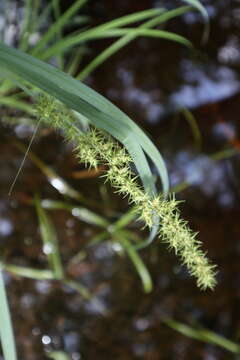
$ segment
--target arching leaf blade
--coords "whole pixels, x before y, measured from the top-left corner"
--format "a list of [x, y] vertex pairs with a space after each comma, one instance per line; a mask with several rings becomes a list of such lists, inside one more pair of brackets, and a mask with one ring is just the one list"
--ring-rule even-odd
[[[68, 106], [84, 115], [95, 125], [109, 132], [123, 144], [128, 148], [130, 139], [139, 143], [138, 152], [141, 147], [154, 163], [159, 171], [165, 194], [168, 190], [168, 177], [164, 162], [159, 152], [150, 140], [140, 128], [125, 114], [108, 100], [82, 83], [73, 78], [54, 67], [20, 51], [9, 47], [1, 43], [0, 46], [0, 64], [9, 71], [21, 77], [60, 100]], [[145, 159], [145, 164], [144, 168], [145, 174], [139, 173], [142, 180], [148, 176], [148, 182], [151, 182], [150, 178], [152, 177], [147, 168], [147, 160]], [[145, 158], [141, 150], [141, 159]], [[138, 170], [142, 166], [135, 164]], [[136, 162], [136, 155], [134, 155], [135, 159]]]

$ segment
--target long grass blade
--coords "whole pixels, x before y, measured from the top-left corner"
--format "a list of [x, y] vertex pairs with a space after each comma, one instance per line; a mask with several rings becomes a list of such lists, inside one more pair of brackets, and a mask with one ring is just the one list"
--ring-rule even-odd
[[[10, 273], [16, 276], [23, 277], [36, 280], [56, 280], [55, 274], [50, 270], [43, 270], [26, 267], [14, 265], [15, 264], [1, 264], [4, 269], [5, 270]], [[81, 294], [85, 299], [89, 300], [92, 296], [92, 295], [84, 285], [80, 284], [80, 283], [70, 279], [64, 278], [65, 279], [60, 279], [61, 283], [75, 290]]]
[[35, 20], [34, 27], [33, 26], [33, 31], [40, 31], [38, 30], [42, 28], [41, 27], [46, 21], [46, 19], [48, 19], [52, 9], [53, 5], [52, 3], [48, 3], [44, 8], [41, 13], [38, 14]]
[[[52, 95], [72, 109], [78, 112], [97, 127], [104, 130], [109, 133], [126, 147], [133, 160], [144, 187], [147, 192], [153, 196], [157, 193], [153, 177], [146, 156], [147, 155], [155, 166], [161, 179], [163, 192], [166, 195], [169, 189], [169, 182], [166, 167], [161, 155], [155, 146], [140, 128], [125, 114], [105, 98], [82, 83], [55, 68], [19, 51], [0, 43], [0, 64], [7, 70], [17, 76], [19, 76]], [[155, 225], [152, 229], [149, 239], [150, 244], [156, 235], [158, 227], [158, 219]]]
[[[62, 51], [66, 51], [66, 49], [75, 45], [79, 45], [81, 43], [98, 38], [106, 37], [105, 33], [110, 30], [120, 27], [126, 26], [137, 22], [142, 21], [157, 15], [163, 11], [163, 9], [151, 9], [120, 17], [122, 18], [115, 19], [106, 23], [89, 30], [83, 31], [78, 34], [74, 36], [69, 36], [63, 39], [50, 47], [42, 54], [36, 53], [36, 49], [31, 55], [38, 55], [39, 59], [46, 60], [53, 56], [54, 56]], [[110, 34], [108, 33], [107, 38]]]
[[187, 3], [195, 8], [201, 13], [204, 20], [205, 26], [202, 38], [202, 43], [206, 43], [207, 42], [209, 37], [210, 29], [209, 17], [206, 9], [199, 0], [181, 0], [183, 1], [186, 3]]
[[114, 224], [114, 231], [119, 230], [126, 227], [131, 222], [136, 219], [136, 211], [134, 207], [133, 207], [119, 218]]
[[206, 329], [197, 329], [171, 319], [164, 319], [163, 322], [167, 325], [173, 329], [186, 336], [194, 339], [215, 345], [219, 346], [231, 352], [231, 353], [240, 354], [240, 344], [234, 342], [214, 332], [210, 331]]
[[66, 67], [66, 74], [67, 72], [70, 76], [74, 76], [75, 75], [82, 60], [83, 56], [86, 52], [86, 48], [82, 47], [81, 48], [76, 50], [74, 53], [74, 54], [69, 61]]
[[35, 115], [35, 113], [33, 107], [25, 102], [25, 101], [18, 100], [18, 99], [12, 96], [8, 96], [4, 97], [0, 97], [0, 104], [6, 106], [11, 107], [15, 109], [23, 111], [31, 115]]
[[70, 35], [68, 38], [58, 42], [53, 50], [50, 48], [44, 52], [43, 52], [41, 56], [37, 56], [42, 60], [47, 60], [53, 56], [53, 55], [57, 55], [65, 52], [69, 47], [77, 44], [79, 45], [85, 43], [86, 41], [90, 41], [108, 38], [112, 38], [119, 37], [126, 35], [132, 35], [133, 39], [139, 36], [158, 38], [165, 39], [172, 41], [174, 41], [186, 46], [190, 47], [193, 45], [187, 39], [179, 35], [172, 32], [168, 32], [163, 30], [146, 30], [139, 28], [135, 29], [129, 28], [124, 28], [122, 29], [117, 28], [110, 30], [106, 31], [92, 34], [93, 33], [88, 33], [80, 35]]
[[62, 280], [63, 284], [75, 290], [82, 296], [87, 300], [90, 300], [93, 296], [86, 287], [78, 282], [75, 281], [70, 279], [66, 279]]
[[146, 266], [135, 249], [134, 248], [124, 232], [125, 231], [119, 231], [114, 234], [114, 236], [116, 239], [122, 246], [128, 255], [132, 262], [134, 266], [142, 281], [143, 287], [145, 292], [147, 293], [151, 292], [152, 288], [152, 281], [149, 272], [146, 267]]
[[9, 308], [4, 282], [2, 269], [0, 266], [0, 300], [1, 304], [0, 309], [0, 336], [2, 348], [5, 360], [17, 360], [17, 359], [14, 336]]
[[[60, 5], [59, 0], [52, 0], [54, 16], [55, 18], [55, 23], [57, 22], [60, 17], [61, 13], [60, 9]], [[58, 66], [61, 69], [65, 68], [64, 67], [64, 59], [63, 54], [60, 54], [57, 56]], [[62, 26], [60, 26], [56, 34], [56, 41], [57, 41], [61, 40], [62, 36]]]
[[50, 270], [43, 270], [26, 267], [14, 265], [15, 264], [3, 264], [3, 269], [16, 276], [30, 278], [28, 279], [43, 280], [51, 280], [55, 279], [54, 273]]
[[135, 39], [140, 36], [157, 38], [164, 39], [177, 42], [183, 45], [191, 47], [191, 43], [185, 38], [174, 33], [161, 30], [156, 30], [139, 28], [132, 30], [131, 28], [125, 29], [118, 30], [112, 30], [111, 33], [112, 35], [119, 34], [126, 35], [110, 46], [93, 60], [77, 77], [79, 80], [83, 80], [94, 70], [111, 56], [129, 43]]
[[35, 204], [39, 222], [42, 239], [44, 244], [43, 249], [44, 252], [47, 256], [50, 268], [54, 274], [56, 279], [64, 279], [64, 272], [61, 259], [56, 231], [53, 224], [47, 214], [45, 210], [42, 208], [40, 199], [37, 196], [35, 199]]
[[162, 158], [159, 152], [150, 140], [138, 126], [125, 114], [105, 98], [82, 83], [74, 79], [57, 69], [41, 61], [8, 46], [0, 43], [0, 64], [9, 71], [16, 75], [21, 77], [57, 98], [72, 109], [77, 111], [87, 118], [97, 127], [106, 131], [122, 143], [127, 149], [132, 157], [146, 190], [148, 191], [155, 192], [153, 178], [148, 164], [143, 151], [148, 155], [155, 165], [159, 173], [162, 180], [164, 194], [167, 193], [169, 186], [167, 172]]
[[64, 202], [45, 199], [46, 200], [42, 200], [41, 204], [44, 209], [53, 210], [57, 209], [59, 210], [63, 210], [70, 211], [72, 215], [80, 220], [90, 224], [104, 228], [108, 227], [110, 224], [105, 218], [86, 208], [81, 207]]
[[170, 20], [176, 17], [178, 17], [192, 10], [193, 9], [192, 6], [181, 6], [173, 10], [165, 11], [160, 15], [155, 17], [144, 24], [143, 23], [142, 27], [147, 28], [151, 28], [161, 24], [165, 23]]
[[51, 359], [56, 360], [71, 360], [69, 355], [66, 353], [62, 351], [52, 351], [47, 353], [46, 352], [46, 356]]
[[49, 29], [41, 38], [37, 44], [31, 52], [33, 56], [34, 54], [36, 57], [48, 43], [55, 35], [59, 33], [69, 20], [87, 1], [88, 0], [76, 0], [71, 7], [69, 7], [63, 15], [59, 17], [57, 21], [53, 23], [51, 27]]
[[[157, 16], [140, 25], [137, 29], [129, 29], [126, 31], [126, 29], [116, 29], [116, 28], [111, 31], [112, 36], [116, 34], [121, 34], [121, 31], [124, 38], [119, 39], [116, 43], [111, 45], [100, 54], [84, 69], [78, 74], [76, 78], [80, 80], [83, 80], [94, 70], [116, 52], [133, 40], [138, 36], [142, 35], [143, 36], [151, 36], [149, 32], [145, 32], [144, 33], [144, 29], [149, 29], [169, 20], [173, 18], [182, 15], [192, 9], [188, 6], [183, 6], [175, 10], [166, 11], [162, 10], [163, 14]], [[183, 40], [185, 45], [189, 45], [191, 43], [184, 41], [187, 39], [180, 39]], [[161, 39], [161, 32], [158, 34]], [[137, 33], [142, 31], [142, 34]], [[124, 30], [126, 33], [124, 37]]]
[[201, 133], [196, 119], [191, 111], [186, 108], [182, 108], [181, 111], [188, 123], [192, 132], [196, 147], [199, 151], [201, 149], [202, 139]]
[[26, 51], [28, 46], [28, 41], [30, 34], [30, 28], [31, 20], [30, 22], [31, 16], [32, 4], [32, 0], [25, 0], [24, 13], [24, 17], [22, 29], [20, 36], [20, 41], [19, 48], [24, 51]]

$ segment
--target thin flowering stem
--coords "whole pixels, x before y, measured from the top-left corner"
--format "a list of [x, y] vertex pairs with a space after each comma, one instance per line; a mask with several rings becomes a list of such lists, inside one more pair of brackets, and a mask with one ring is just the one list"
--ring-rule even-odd
[[160, 228], [158, 234], [160, 239], [167, 244], [169, 249], [174, 251], [179, 257], [181, 261], [188, 269], [190, 274], [196, 278], [197, 284], [201, 289], [205, 290], [209, 288], [213, 289], [216, 284], [216, 266], [210, 263], [204, 252], [200, 249], [201, 243], [197, 238], [196, 235], [188, 226], [187, 222], [181, 219], [178, 207], [179, 203], [173, 195], [167, 199], [160, 195], [154, 198], [147, 194], [139, 184], [138, 177], [133, 173], [131, 168], [132, 162], [131, 158], [124, 148], [119, 145], [111, 136], [101, 131], [94, 128], [89, 129], [89, 131], [84, 133], [80, 130], [72, 112], [63, 105], [52, 98], [48, 96], [41, 96], [37, 106], [37, 112], [40, 119], [47, 124], [63, 131], [65, 138], [70, 141], [75, 145], [75, 153], [80, 162], [95, 168], [100, 165], [106, 166], [105, 178], [116, 190], [120, 194], [124, 197], [128, 197], [129, 202], [134, 204], [140, 219], [150, 228], [154, 225], [154, 220], [157, 214], [160, 219]]

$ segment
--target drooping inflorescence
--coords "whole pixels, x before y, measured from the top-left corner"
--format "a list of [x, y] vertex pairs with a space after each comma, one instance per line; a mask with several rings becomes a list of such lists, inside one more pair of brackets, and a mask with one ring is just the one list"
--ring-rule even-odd
[[179, 202], [173, 196], [167, 200], [160, 196], [153, 198], [143, 190], [139, 183], [138, 179], [131, 169], [132, 159], [123, 147], [109, 135], [102, 131], [92, 128], [86, 132], [82, 132], [79, 128], [73, 113], [62, 104], [47, 96], [41, 96], [37, 106], [37, 113], [40, 119], [47, 124], [63, 131], [65, 137], [75, 145], [75, 153], [80, 162], [92, 167], [96, 167], [103, 164], [106, 168], [105, 178], [116, 190], [120, 194], [128, 197], [130, 203], [134, 204], [141, 220], [150, 228], [153, 226], [154, 217], [153, 214], [157, 214], [160, 219], [159, 238], [167, 244], [170, 249], [174, 250], [175, 254], [179, 256], [182, 262], [188, 269], [191, 275], [197, 279], [197, 285], [204, 290], [208, 288], [213, 289], [216, 283], [216, 276], [215, 265], [210, 264], [206, 255], [200, 248], [201, 242], [196, 238], [196, 234], [189, 228], [187, 222], [181, 219], [178, 207]]

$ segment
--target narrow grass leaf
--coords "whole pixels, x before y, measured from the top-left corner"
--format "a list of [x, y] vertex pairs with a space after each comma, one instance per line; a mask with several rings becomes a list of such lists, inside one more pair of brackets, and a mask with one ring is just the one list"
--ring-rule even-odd
[[48, 3], [44, 8], [41, 13], [38, 13], [37, 17], [34, 24], [33, 31], [35, 31], [37, 32], [46, 21], [48, 18], [52, 9], [53, 5], [52, 3]]
[[[125, 40], [121, 39], [117, 40], [117, 42], [111, 45], [100, 54], [78, 74], [76, 78], [80, 80], [84, 80], [88, 75], [111, 56], [123, 47], [129, 43], [137, 37], [136, 32], [134, 35], [131, 33], [132, 29], [125, 35]], [[159, 9], [160, 13], [163, 12], [163, 14], [157, 16], [147, 21], [139, 26], [138, 29], [149, 29], [171, 19], [177, 16], [179, 16], [192, 9], [188, 6], [181, 6], [180, 8], [168, 11], [164, 11], [164, 9]], [[114, 28], [112, 34], [113, 34], [119, 31], [119, 29]], [[121, 29], [122, 31], [126, 29]]]
[[7, 96], [9, 97], [0, 97], [0, 103], [1, 105], [11, 107], [17, 110], [20, 110], [25, 112], [31, 115], [35, 115], [35, 112], [32, 106], [27, 103], [27, 102], [19, 100], [12, 96]]
[[30, 35], [31, 21], [31, 13], [33, 9], [32, 6], [32, 0], [25, 0], [24, 7], [24, 15], [22, 27], [21, 31], [20, 38], [19, 48], [24, 51], [26, 51], [28, 47], [28, 40]]
[[[161, 155], [155, 146], [142, 130], [124, 113], [105, 98], [82, 83], [53, 67], [41, 61], [8, 46], [0, 43], [0, 64], [5, 69], [15, 75], [20, 77], [60, 100], [70, 108], [78, 112], [85, 117], [94, 125], [98, 128], [102, 129], [109, 133], [126, 147], [127, 150], [132, 158], [145, 189], [151, 196], [156, 195], [156, 191], [155, 182], [147, 160], [146, 155], [148, 156], [155, 166], [161, 179], [163, 192], [166, 195], [169, 189], [169, 182], [166, 167]], [[153, 240], [157, 232], [158, 225], [156, 220], [156, 224], [151, 231], [149, 239], [149, 244]]]
[[[60, 9], [60, 5], [59, 0], [52, 0], [54, 16], [55, 18], [55, 23], [57, 22], [60, 17], [61, 13]], [[64, 67], [64, 58], [63, 54], [60, 54], [57, 56], [58, 66], [61, 69], [65, 68]], [[62, 26], [59, 26], [59, 27], [56, 33], [56, 41], [57, 41], [61, 40], [62, 36]]]
[[192, 10], [193, 8], [190, 6], [182, 6], [175, 9], [167, 11], [165, 11], [160, 15], [155, 17], [144, 24], [140, 27], [148, 28], [151, 28], [166, 22], [176, 17], [178, 17]]
[[[2, 267], [8, 272], [16, 276], [23, 277], [36, 280], [56, 280], [56, 277], [53, 271], [49, 270], [44, 270], [36, 269], [28, 267], [19, 266], [11, 264], [2, 264]], [[91, 294], [86, 287], [78, 282], [75, 281], [70, 279], [65, 278], [63, 279], [58, 279], [63, 284], [75, 290], [81, 294], [85, 299], [89, 300], [92, 296]]]
[[[78, 34], [74, 36], [70, 36], [66, 37], [60, 41], [55, 44], [51, 46], [43, 53], [38, 55], [39, 58], [43, 60], [47, 60], [53, 56], [61, 52], [66, 51], [67, 48], [77, 45], [84, 42], [98, 38], [106, 37], [105, 32], [118, 27], [122, 27], [131, 24], [151, 18], [155, 16], [163, 11], [163, 9], [150, 9], [121, 17], [108, 22], [91, 29], [83, 31]], [[36, 55], [35, 50], [31, 55]], [[109, 34], [106, 36], [109, 37]]]
[[105, 231], [101, 232], [102, 233], [96, 235], [92, 238], [88, 244], [89, 246], [93, 246], [103, 241], [108, 239], [109, 237], [109, 233], [108, 231]]
[[66, 67], [66, 74], [67, 72], [70, 76], [74, 76], [76, 73], [78, 68], [81, 63], [84, 53], [86, 53], [86, 48], [84, 47], [79, 48], [81, 49], [76, 49], [76, 50], [73, 55], [70, 59]]
[[80, 80], [84, 80], [89, 74], [110, 57], [118, 51], [136, 38], [140, 36], [151, 37], [173, 41], [189, 47], [192, 45], [188, 40], [181, 36], [174, 33], [161, 30], [144, 29], [140, 27], [136, 29], [127, 28], [129, 29], [113, 29], [110, 33], [114, 36], [119, 34], [120, 36], [125, 35], [106, 49], [91, 62], [77, 77]]
[[10, 273], [12, 273], [12, 274], [20, 277], [24, 277], [37, 280], [51, 280], [55, 279], [55, 277], [54, 273], [50, 270], [44, 270], [36, 269], [28, 267], [19, 266], [11, 264], [3, 264], [3, 268]]
[[138, 28], [135, 29], [131, 28], [124, 28], [122, 29], [116, 28], [111, 30], [107, 30], [103, 32], [93, 33], [95, 34], [88, 33], [86, 34], [84, 33], [76, 35], [71, 35], [66, 39], [58, 42], [52, 51], [52, 48], [50, 48], [43, 53], [42, 56], [37, 56], [42, 60], [47, 60], [54, 55], [65, 53], [67, 48], [74, 45], [78, 44], [79, 45], [88, 41], [119, 37], [130, 34], [134, 35], [135, 31], [135, 38], [138, 36], [142, 36], [149, 37], [166, 39], [172, 41], [174, 41], [186, 46], [190, 47], [193, 45], [185, 38], [175, 33], [162, 30], [146, 30]]
[[39, 222], [41, 235], [43, 243], [43, 250], [47, 257], [50, 268], [53, 272], [56, 279], [63, 279], [64, 275], [64, 272], [60, 255], [58, 244], [57, 234], [52, 222], [45, 211], [41, 205], [40, 199], [36, 195], [35, 200], [35, 204]]
[[[143, 240], [142, 239], [139, 235], [138, 236], [136, 232], [124, 229], [124, 233], [128, 239], [134, 242], [135, 243], [139, 243]], [[136, 246], [133, 247], [136, 249]]]
[[9, 308], [5, 286], [3, 276], [2, 268], [0, 266], [0, 300], [1, 304], [0, 309], [0, 336], [1, 342], [4, 358], [6, 360], [17, 360], [17, 359], [14, 336]]
[[187, 3], [195, 8], [202, 14], [205, 24], [205, 26], [202, 39], [202, 43], [206, 43], [207, 42], [209, 37], [210, 29], [209, 17], [206, 9], [202, 4], [200, 1], [196, 0], [181, 0], [183, 1], [186, 3]]
[[237, 148], [228, 148], [223, 150], [210, 155], [209, 155], [211, 159], [217, 161], [221, 160], [226, 159], [235, 155], [238, 155], [240, 152], [240, 150]]
[[63, 15], [59, 17], [57, 21], [53, 23], [46, 33], [44, 34], [31, 52], [33, 56], [34, 55], [37, 56], [54, 36], [62, 31], [63, 28], [72, 16], [88, 1], [86, 0], [76, 0], [71, 7], [69, 7]]
[[136, 219], [136, 211], [134, 207], [133, 207], [120, 217], [113, 225], [115, 230], [118, 230], [126, 227], [130, 223]]
[[201, 133], [196, 119], [191, 111], [186, 108], [182, 108], [181, 111], [188, 123], [192, 132], [196, 147], [199, 151], [201, 149], [202, 139]]
[[138, 274], [142, 281], [144, 292], [148, 293], [152, 291], [152, 282], [150, 274], [141, 258], [131, 243], [128, 239], [124, 231], [119, 231], [114, 234], [114, 236], [118, 242], [122, 245], [123, 249], [125, 250], [132, 262]]
[[75, 290], [82, 296], [87, 300], [90, 300], [92, 297], [92, 295], [86, 287], [78, 282], [75, 281], [70, 279], [66, 279], [62, 280], [62, 283], [67, 286]]
[[66, 202], [50, 200], [46, 199], [41, 201], [41, 204], [44, 209], [54, 210], [57, 209], [70, 211], [72, 215], [80, 220], [92, 225], [99, 226], [103, 228], [109, 227], [110, 223], [105, 218], [86, 208], [70, 204]]
[[46, 352], [46, 356], [51, 359], [56, 360], [71, 360], [70, 356], [66, 353], [62, 351], [52, 351], [47, 353]]
[[55, 68], [15, 49], [9, 47], [1, 43], [0, 46], [0, 64], [9, 71], [16, 75], [21, 77], [57, 98], [69, 107], [79, 112], [91, 121], [95, 126], [108, 132], [125, 146], [132, 157], [144, 185], [147, 191], [151, 188], [151, 192], [155, 192], [152, 175], [143, 151], [148, 155], [155, 165], [160, 175], [162, 181], [164, 194], [168, 192], [169, 186], [168, 178], [166, 168], [163, 160], [159, 152], [150, 140], [140, 128], [125, 114], [109, 101], [82, 83], [72, 78], [66, 74]]
[[227, 339], [224, 337], [206, 329], [197, 329], [171, 319], [163, 319], [163, 322], [167, 325], [173, 329], [186, 336], [191, 338], [218, 346], [224, 348], [224, 349], [236, 354], [240, 354], [240, 344], [238, 344], [232, 341]]

